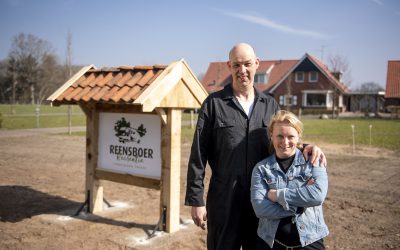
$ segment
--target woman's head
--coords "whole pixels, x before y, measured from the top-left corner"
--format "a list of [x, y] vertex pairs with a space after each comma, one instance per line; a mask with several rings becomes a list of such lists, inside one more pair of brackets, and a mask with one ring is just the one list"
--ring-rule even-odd
[[269, 127], [269, 133], [275, 153], [279, 158], [287, 158], [295, 154], [296, 148], [301, 146], [301, 139], [303, 131], [303, 123], [292, 113], [288, 111], [282, 110], [276, 113], [272, 118]]

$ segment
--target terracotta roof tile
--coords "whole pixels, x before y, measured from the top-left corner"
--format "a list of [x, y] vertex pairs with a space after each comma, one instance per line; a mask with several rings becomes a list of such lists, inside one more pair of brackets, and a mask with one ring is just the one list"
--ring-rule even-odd
[[125, 96], [122, 97], [122, 100], [126, 102], [129, 102], [135, 100], [139, 93], [141, 93], [142, 88], [140, 86], [136, 85], [132, 87], [131, 87], [129, 91], [127, 92]]
[[[115, 72], [111, 73], [108, 73], [113, 75], [108, 79], [104, 80], [105, 84], [106, 85], [110, 87], [117, 86], [118, 86], [117, 84], [119, 80], [123, 77], [121, 72]], [[121, 87], [120, 85], [119, 87]]]
[[117, 86], [112, 87], [104, 96], [102, 96], [101, 100], [102, 98], [102, 101], [108, 102], [118, 91], [121, 88]]
[[76, 87], [78, 88], [73, 89], [73, 91], [67, 96], [64, 98], [68, 101], [71, 101], [74, 97], [82, 91], [82, 88], [80, 87]]
[[91, 89], [86, 95], [82, 96], [82, 100], [86, 102], [90, 101], [92, 97], [98, 93], [99, 91], [100, 93], [101, 88], [97, 86], [93, 87], [95, 88], [91, 88]]
[[85, 95], [89, 92], [90, 92], [91, 88], [89, 87], [84, 87], [82, 90], [73, 97], [72, 96], [72, 100], [77, 101], [78, 101]]
[[144, 86], [145, 86], [154, 75], [154, 71], [152, 70], [148, 70], [144, 76], [136, 83], [139, 85], [143, 87]]
[[69, 88], [65, 91], [58, 97], [57, 98], [56, 100], [58, 101], [62, 101], [66, 99], [66, 97], [72, 93], [75, 89], [76, 88]]
[[104, 87], [103, 86], [97, 94], [96, 94], [91, 98], [92, 100], [97, 102], [100, 101], [103, 96], [106, 95], [110, 88], [107, 86]]
[[89, 102], [89, 101], [118, 103], [123, 101], [126, 102], [132, 102], [163, 72], [168, 65], [159, 65], [148, 66], [144, 65], [112, 67], [97, 69], [92, 68], [83, 73], [80, 77], [73, 82], [55, 99], [56, 102], [61, 103], [74, 103], [80, 101]]
[[138, 81], [143, 77], [143, 73], [142, 71], [138, 71], [131, 76], [133, 77], [129, 79], [126, 83], [126, 85], [130, 86], [131, 87], [135, 86]]
[[390, 60], [389, 62], [388, 60], [387, 76], [386, 85], [385, 98], [400, 98], [400, 60]]
[[111, 97], [111, 100], [115, 102], [119, 102], [122, 97], [126, 95], [126, 94], [130, 89], [130, 87], [128, 86], [124, 86], [124, 87], [119, 89], [118, 92]]
[[327, 67], [327, 66], [320, 61], [315, 57], [309, 54], [307, 54], [314, 62], [318, 64], [318, 65], [325, 73], [328, 77], [331, 82], [335, 84], [335, 85], [340, 91], [345, 93], [349, 92], [349, 88], [344, 84], [337, 80], [337, 78], [333, 76], [333, 75]]
[[124, 74], [123, 75], [118, 81], [117, 85], [120, 87], [121, 87], [125, 86], [128, 81], [132, 78], [132, 73], [133, 72], [129, 71]]

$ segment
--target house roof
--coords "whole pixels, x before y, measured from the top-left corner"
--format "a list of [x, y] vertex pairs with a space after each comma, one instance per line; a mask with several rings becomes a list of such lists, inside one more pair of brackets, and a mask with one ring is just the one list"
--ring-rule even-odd
[[198, 108], [208, 94], [184, 60], [179, 60], [168, 65], [136, 66], [122, 66], [114, 68], [104, 68], [98, 69], [92, 65], [83, 68], [47, 99], [56, 105], [96, 102], [101, 103], [143, 105], [143, 112], [150, 111], [157, 107]]
[[[336, 79], [324, 64], [315, 57], [307, 53], [299, 60], [269, 60], [260, 61], [260, 65], [256, 73], [262, 73], [269, 72], [268, 83], [264, 84], [256, 84], [255, 87], [259, 90], [273, 92], [276, 88], [280, 84], [295, 70], [297, 66], [307, 58], [331, 81], [334, 86], [344, 93], [349, 92], [348, 87]], [[213, 92], [221, 89], [231, 81], [231, 76], [226, 62], [214, 62], [210, 63], [207, 71], [202, 80], [203, 85], [208, 92]]]
[[[298, 60], [267, 60], [261, 61], [256, 73], [265, 73], [269, 70], [269, 78], [268, 83], [264, 84], [256, 84], [255, 87], [261, 91], [269, 89], [281, 79], [285, 74]], [[228, 67], [226, 62], [210, 62], [208, 69], [202, 80], [203, 85], [208, 92], [212, 92], [217, 91], [221, 89], [227, 84], [231, 82], [231, 74]]]
[[386, 88], [385, 98], [400, 98], [400, 60], [389, 60], [388, 63], [387, 73]]
[[324, 64], [318, 59], [310, 54], [306, 53], [306, 54], [303, 58], [307, 57], [306, 56], [310, 58], [316, 65], [335, 86], [343, 93], [351, 92], [350, 91], [350, 89], [344, 84], [337, 79], [328, 68], [325, 64]]
[[301, 58], [301, 59], [297, 61], [295, 65], [294, 65], [286, 72], [284, 77], [281, 78], [278, 82], [273, 85], [269, 92], [272, 92], [287, 78], [301, 63], [307, 59], [309, 59], [328, 79], [339, 91], [343, 93], [347, 93], [350, 91], [348, 87], [341, 82], [335, 77], [333, 75], [330, 71], [327, 66], [323, 64], [320, 60], [313, 56], [307, 53]]

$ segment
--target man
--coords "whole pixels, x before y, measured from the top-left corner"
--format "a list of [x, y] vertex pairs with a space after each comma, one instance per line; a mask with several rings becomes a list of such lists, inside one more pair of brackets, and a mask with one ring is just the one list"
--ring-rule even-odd
[[[257, 235], [258, 220], [254, 213], [250, 200], [250, 184], [253, 167], [260, 161], [269, 155], [268, 150], [270, 143], [267, 131], [267, 126], [273, 114], [279, 110], [279, 106], [273, 98], [262, 93], [254, 88], [254, 77], [259, 64], [259, 59], [250, 45], [241, 43], [234, 46], [230, 51], [228, 64], [232, 77], [232, 84], [227, 85], [223, 90], [210, 94], [204, 102], [200, 111], [191, 151], [188, 167], [186, 196], [185, 205], [192, 206], [191, 214], [196, 225], [205, 229], [205, 223], [207, 223], [208, 232], [207, 237], [207, 246], [209, 250], [214, 249], [254, 249]], [[206, 208], [203, 200], [205, 168], [208, 161], [212, 171], [207, 198]], [[318, 160], [321, 155], [324, 166], [325, 158], [319, 148], [308, 145], [303, 151], [307, 158], [309, 152], [313, 150], [312, 161]]]

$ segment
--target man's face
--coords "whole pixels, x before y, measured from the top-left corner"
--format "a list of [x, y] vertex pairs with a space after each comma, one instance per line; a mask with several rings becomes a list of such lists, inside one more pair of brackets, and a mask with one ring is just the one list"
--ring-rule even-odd
[[257, 69], [259, 65], [259, 59], [255, 56], [254, 52], [251, 48], [244, 47], [238, 48], [231, 52], [230, 59], [228, 63], [228, 66], [232, 75], [233, 80], [233, 84], [237, 87], [243, 87], [252, 86], [254, 81], [254, 77]]

